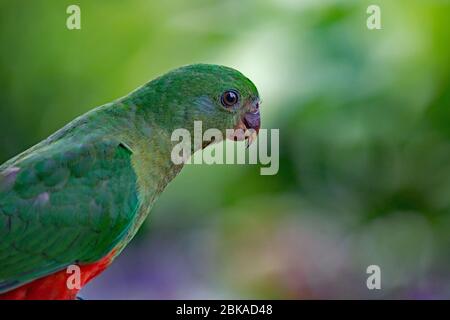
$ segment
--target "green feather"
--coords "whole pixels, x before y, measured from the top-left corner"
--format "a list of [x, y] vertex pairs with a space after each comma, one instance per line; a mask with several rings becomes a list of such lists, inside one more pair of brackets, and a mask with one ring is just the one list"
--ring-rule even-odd
[[[174, 70], [144, 85], [123, 98], [95, 109], [77, 118], [48, 138], [0, 166], [0, 293], [64, 268], [72, 263], [88, 263], [97, 261], [114, 249], [119, 253], [133, 237], [147, 216], [156, 198], [181, 169], [182, 165], [174, 165], [169, 157], [174, 143], [170, 139], [173, 129], [184, 128], [193, 131], [194, 120], [202, 120], [204, 129], [215, 128], [223, 130], [233, 127], [248, 103], [258, 99], [258, 93], [253, 83], [237, 71], [227, 67], [212, 65], [191, 65]], [[240, 104], [229, 111], [220, 104], [220, 95], [227, 89], [237, 90], [241, 97]]]

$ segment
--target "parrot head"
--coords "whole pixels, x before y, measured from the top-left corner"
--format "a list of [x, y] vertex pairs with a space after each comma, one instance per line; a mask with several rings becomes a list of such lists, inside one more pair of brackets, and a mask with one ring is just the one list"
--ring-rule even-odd
[[182, 67], [169, 72], [149, 83], [149, 94], [155, 94], [158, 98], [156, 109], [159, 119], [167, 119], [167, 127], [173, 130], [179, 128], [187, 128], [193, 135], [194, 121], [201, 121], [203, 133], [209, 129], [218, 129], [224, 137], [234, 140], [248, 140], [249, 145], [255, 138], [260, 128], [260, 101], [258, 92], [255, 86], [250, 80], [237, 70], [223, 66], [207, 64], [195, 64]]

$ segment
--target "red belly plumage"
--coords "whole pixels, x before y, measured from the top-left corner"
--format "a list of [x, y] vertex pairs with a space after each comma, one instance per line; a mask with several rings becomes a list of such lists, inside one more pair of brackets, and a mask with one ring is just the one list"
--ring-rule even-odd
[[[63, 270], [35, 280], [24, 285], [2, 294], [0, 294], [0, 300], [71, 300], [75, 299], [79, 289], [69, 289], [67, 285], [67, 279], [72, 274], [68, 273], [65, 268]], [[80, 268], [80, 287], [82, 287], [93, 278], [97, 276], [108, 267], [111, 262], [114, 255], [114, 250], [100, 260], [94, 263], [82, 265], [78, 265]]]

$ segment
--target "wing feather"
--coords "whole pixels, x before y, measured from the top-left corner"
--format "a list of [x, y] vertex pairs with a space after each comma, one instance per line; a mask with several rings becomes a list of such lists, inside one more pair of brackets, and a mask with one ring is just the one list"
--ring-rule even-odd
[[40, 148], [35, 148], [25, 156], [20, 156], [0, 167], [0, 293], [10, 290], [25, 283], [60, 270], [76, 262], [87, 263], [99, 260], [115, 246], [132, 222], [138, 205], [136, 178], [131, 162], [131, 152], [117, 141], [103, 139], [99, 140], [69, 143], [60, 140], [48, 145], [43, 144]]

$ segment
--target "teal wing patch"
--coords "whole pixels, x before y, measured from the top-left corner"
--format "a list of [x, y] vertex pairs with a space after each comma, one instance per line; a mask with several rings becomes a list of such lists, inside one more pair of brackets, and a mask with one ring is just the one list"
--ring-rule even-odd
[[8, 162], [6, 167], [0, 165], [0, 293], [64, 268], [73, 263], [84, 263], [95, 262], [112, 250], [121, 239], [134, 219], [138, 202], [135, 174], [131, 164], [131, 151], [116, 141], [102, 141], [69, 143], [61, 141], [45, 145], [15, 162]]

